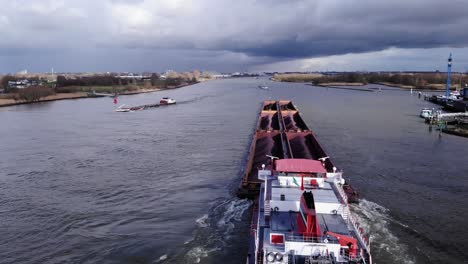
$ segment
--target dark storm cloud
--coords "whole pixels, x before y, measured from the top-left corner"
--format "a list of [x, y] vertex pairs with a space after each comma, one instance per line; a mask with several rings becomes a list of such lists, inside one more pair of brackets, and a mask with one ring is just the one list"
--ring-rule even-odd
[[[269, 0], [247, 0], [241, 1], [219, 0], [200, 0], [196, 1], [172, 0], [149, 1], [145, 0], [123, 0], [83, 1], [47, 0], [43, 1], [23, 0], [12, 1], [0, 0], [2, 7], [0, 11], [0, 55], [29, 54], [43, 50], [56, 50], [65, 54], [75, 50], [87, 54], [104, 53], [111, 57], [121, 54], [128, 54], [126, 50], [133, 50], [138, 54], [161, 54], [170, 50], [186, 50], [183, 56], [196, 56], [202, 52], [215, 61], [221, 61], [227, 54], [240, 56], [236, 63], [253, 64], [285, 60], [378, 51], [390, 48], [419, 48], [468, 47], [468, 34], [464, 33], [468, 25], [468, 5], [466, 1], [452, 0], [395, 0], [391, 1], [359, 0], [293, 0], [289, 1]], [[177, 52], [173, 61], [188, 61], [184, 58], [177, 58]]]
[[136, 4], [126, 4], [127, 7], [136, 9], [129, 11], [127, 19], [120, 21], [120, 32], [128, 38], [122, 41], [126, 47], [139, 48], [171, 48], [225, 50], [244, 53], [254, 56], [267, 56], [281, 58], [300, 58], [382, 50], [391, 47], [412, 48], [463, 47], [468, 45], [468, 34], [463, 33], [468, 24], [467, 16], [468, 6], [466, 2], [453, 0], [449, 1], [420, 0], [406, 1], [373, 1], [369, 0], [355, 1], [299, 1], [205, 1], [192, 4], [176, 1], [171, 4], [154, 5], [147, 1]]
[[332, 1], [337, 5], [313, 12], [309, 15], [316, 15], [318, 19], [311, 22], [304, 18], [304, 23], [296, 21], [289, 25], [289, 30], [280, 33], [286, 38], [273, 42], [259, 45], [246, 46], [239, 48], [233, 47], [234, 50], [254, 55], [264, 55], [276, 57], [292, 57], [296, 58], [335, 55], [383, 50], [390, 47], [409, 48], [431, 48], [448, 46], [453, 47], [466, 47], [468, 43], [468, 35], [464, 32], [468, 25], [468, 20], [466, 15], [468, 11], [468, 3], [460, 1], [390, 1], [386, 2], [380, 1]]

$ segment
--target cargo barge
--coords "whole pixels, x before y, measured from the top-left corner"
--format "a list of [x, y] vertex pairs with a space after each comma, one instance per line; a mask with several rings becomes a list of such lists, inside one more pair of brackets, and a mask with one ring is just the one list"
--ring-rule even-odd
[[274, 263], [372, 263], [369, 240], [349, 210], [349, 203], [359, 201], [359, 196], [348, 184], [320, 145], [312, 131], [303, 120], [298, 110], [291, 101], [265, 101], [262, 106], [248, 155], [248, 159], [239, 190], [239, 196], [254, 199], [249, 250], [247, 264]]

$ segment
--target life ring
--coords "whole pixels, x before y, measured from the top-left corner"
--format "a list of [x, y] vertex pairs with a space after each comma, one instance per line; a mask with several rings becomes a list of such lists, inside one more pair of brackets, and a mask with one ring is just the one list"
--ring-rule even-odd
[[269, 252], [266, 256], [267, 262], [273, 262], [275, 259], [275, 254], [273, 252]]

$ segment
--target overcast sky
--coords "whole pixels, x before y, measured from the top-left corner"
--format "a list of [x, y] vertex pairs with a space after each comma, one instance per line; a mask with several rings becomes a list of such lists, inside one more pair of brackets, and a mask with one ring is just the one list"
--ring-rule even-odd
[[26, 69], [31, 72], [45, 72], [53, 69], [60, 72], [105, 71], [163, 71], [169, 69], [181, 71], [194, 69], [224, 71], [283, 71], [366, 70], [370, 71], [385, 70], [445, 70], [448, 53], [454, 52], [454, 71], [468, 71], [468, 0], [243, 0], [153, 0], [0, 0], [0, 73], [15, 72]]

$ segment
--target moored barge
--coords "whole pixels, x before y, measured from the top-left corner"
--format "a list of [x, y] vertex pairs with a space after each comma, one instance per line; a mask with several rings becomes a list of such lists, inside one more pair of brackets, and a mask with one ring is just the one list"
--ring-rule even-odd
[[248, 161], [239, 191], [240, 197], [248, 197], [254, 200], [249, 253], [247, 259], [248, 264], [267, 263], [372, 263], [369, 240], [349, 210], [349, 203], [358, 201], [358, 195], [349, 185], [324, 151], [313, 133], [300, 116], [298, 109], [289, 101], [265, 101], [260, 112], [256, 130], [251, 144]]

